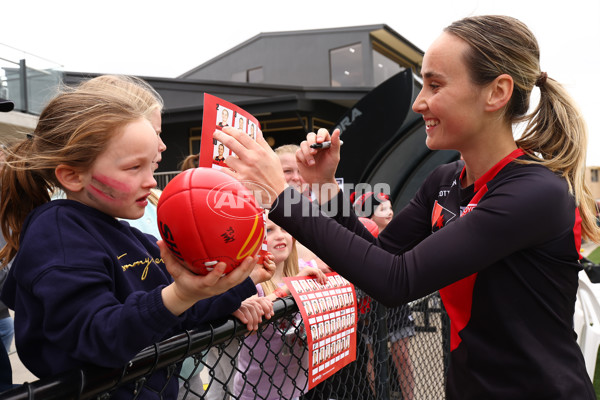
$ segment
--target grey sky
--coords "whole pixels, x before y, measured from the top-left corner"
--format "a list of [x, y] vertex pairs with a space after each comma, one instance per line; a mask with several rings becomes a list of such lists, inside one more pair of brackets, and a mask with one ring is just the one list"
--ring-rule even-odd
[[[600, 69], [600, 0], [504, 0], [500, 2], [469, 0], [436, 0], [418, 1], [384, 0], [372, 2], [361, 0], [305, 0], [295, 3], [270, 0], [252, 2], [237, 0], [215, 2], [195, 0], [105, 0], [101, 1], [71, 0], [21, 0], [1, 2], [0, 43], [28, 52], [63, 65], [65, 70], [105, 73], [118, 73], [151, 76], [175, 77], [262, 32], [269, 32], [339, 27], [385, 23], [424, 51], [447, 24], [466, 15], [489, 14], [506, 14], [520, 19], [530, 27], [540, 42], [542, 66], [549, 76], [564, 84], [582, 108], [590, 131], [590, 143], [588, 149], [588, 164], [600, 166], [600, 125], [593, 116], [600, 108], [600, 99], [596, 92], [597, 73]], [[0, 52], [8, 50], [0, 45]]]

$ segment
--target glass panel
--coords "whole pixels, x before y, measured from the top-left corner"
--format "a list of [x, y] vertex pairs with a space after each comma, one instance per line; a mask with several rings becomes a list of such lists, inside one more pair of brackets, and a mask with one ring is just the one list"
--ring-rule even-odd
[[62, 82], [62, 66], [54, 62], [0, 43], [0, 97], [7, 98], [15, 103], [15, 110], [35, 114], [39, 114], [47, 103], [56, 94], [56, 87]]
[[246, 82], [246, 71], [240, 71], [242, 72], [237, 72], [232, 74], [231, 82]]
[[262, 66], [257, 68], [251, 69], [248, 70], [248, 82], [251, 83], [260, 83], [264, 82], [264, 74]]
[[363, 66], [362, 45], [359, 43], [345, 47], [332, 50], [330, 50], [331, 85], [333, 87], [346, 87], [365, 86]]
[[373, 60], [374, 82], [375, 87], [392, 76], [404, 70], [405, 68], [401, 66], [396, 62], [382, 54], [374, 50], [373, 51]]

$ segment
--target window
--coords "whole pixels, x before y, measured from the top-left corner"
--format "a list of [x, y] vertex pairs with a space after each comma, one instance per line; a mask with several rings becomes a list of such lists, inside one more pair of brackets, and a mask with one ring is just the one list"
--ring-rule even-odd
[[598, 182], [599, 178], [599, 170], [597, 169], [592, 169], [590, 170], [591, 174], [591, 182]]
[[258, 83], [264, 82], [264, 73], [262, 67], [254, 68], [234, 73], [232, 75], [231, 81], [235, 82], [239, 82]]
[[374, 85], [375, 87], [394, 75], [406, 69], [398, 63], [389, 58], [381, 53], [375, 50], [374, 49], [372, 53], [373, 61]]
[[247, 72], [247, 82], [252, 83], [259, 83], [264, 82], [264, 74], [262, 66], [257, 68], [249, 69]]
[[240, 71], [242, 72], [237, 72], [232, 74], [232, 76], [231, 81], [236, 82], [246, 82], [246, 71]]
[[330, 61], [331, 83], [331, 87], [342, 87], [365, 86], [362, 51], [362, 45], [359, 43], [336, 49], [330, 50]]

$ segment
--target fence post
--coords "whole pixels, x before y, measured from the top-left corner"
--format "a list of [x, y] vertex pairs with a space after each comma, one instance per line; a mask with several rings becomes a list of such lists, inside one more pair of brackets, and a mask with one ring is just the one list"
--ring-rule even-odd
[[28, 93], [27, 70], [26, 60], [22, 58], [19, 62], [20, 87], [21, 94], [22, 112], [29, 112]]
[[389, 377], [390, 377], [389, 368], [388, 334], [387, 323], [387, 308], [380, 303], [375, 303], [375, 320], [377, 323], [373, 345], [374, 359], [373, 363], [375, 378], [376, 398], [379, 400], [389, 400], [391, 391]]

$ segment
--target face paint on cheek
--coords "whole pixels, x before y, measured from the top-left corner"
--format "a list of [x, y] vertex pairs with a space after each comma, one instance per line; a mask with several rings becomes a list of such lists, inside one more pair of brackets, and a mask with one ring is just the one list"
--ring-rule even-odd
[[94, 175], [92, 178], [92, 182], [88, 185], [88, 189], [91, 195], [96, 195], [111, 201], [118, 201], [126, 198], [130, 191], [129, 186], [119, 181], [104, 176]]

